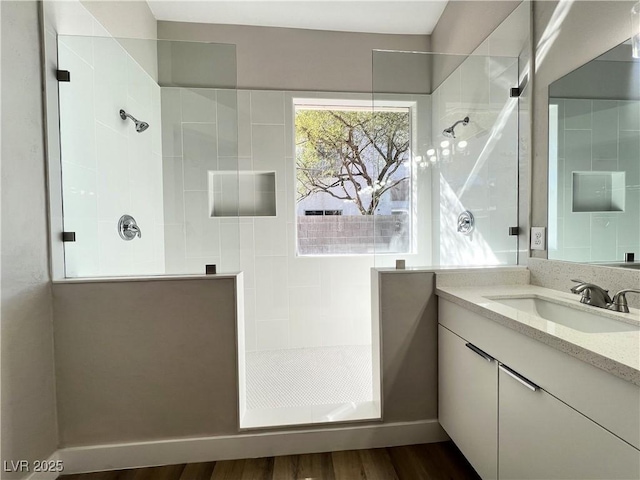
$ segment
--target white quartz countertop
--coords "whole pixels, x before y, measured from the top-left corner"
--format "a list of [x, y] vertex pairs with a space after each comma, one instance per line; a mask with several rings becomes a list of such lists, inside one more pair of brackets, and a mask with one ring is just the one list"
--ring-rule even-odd
[[[435, 289], [438, 296], [568, 354], [630, 382], [640, 386], [640, 310], [632, 309], [630, 313], [624, 314], [581, 304], [579, 295], [572, 294], [531, 285], [502, 285], [498, 286], [459, 287], [455, 286], [440, 286]], [[542, 298], [548, 301], [612, 319], [637, 327], [638, 329], [623, 328], [619, 331], [588, 332], [574, 329], [566, 326], [500, 303], [487, 297], [514, 298], [526, 298], [533, 296]]]

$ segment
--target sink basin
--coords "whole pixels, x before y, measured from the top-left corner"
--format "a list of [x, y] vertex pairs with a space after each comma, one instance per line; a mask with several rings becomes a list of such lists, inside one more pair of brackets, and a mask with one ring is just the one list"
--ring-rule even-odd
[[[522, 298], [514, 298], [486, 297], [488, 299], [506, 306], [511, 307], [528, 314], [535, 315], [558, 324], [586, 333], [627, 332], [640, 331], [640, 327], [610, 318], [596, 312], [588, 312], [566, 305], [561, 304], [536, 296], [531, 296]], [[588, 307], [597, 310], [599, 310], [595, 307]], [[602, 313], [608, 313], [604, 309]]]

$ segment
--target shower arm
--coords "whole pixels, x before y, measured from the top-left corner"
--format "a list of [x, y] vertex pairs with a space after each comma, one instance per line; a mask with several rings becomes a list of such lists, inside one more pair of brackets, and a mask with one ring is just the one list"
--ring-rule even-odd
[[125, 111], [121, 109], [119, 113], [120, 113], [120, 117], [124, 120], [126, 120], [126, 118], [128, 118], [135, 122], [138, 122], [138, 120], [134, 117]]

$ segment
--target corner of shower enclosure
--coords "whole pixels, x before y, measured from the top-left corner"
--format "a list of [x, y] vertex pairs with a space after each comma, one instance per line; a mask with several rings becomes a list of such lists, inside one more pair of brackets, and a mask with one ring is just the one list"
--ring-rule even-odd
[[518, 85], [518, 57], [489, 54], [489, 46], [483, 45], [471, 55], [459, 55], [417, 52], [374, 50], [372, 54], [373, 109], [380, 118], [391, 109], [407, 108], [407, 119], [403, 124], [406, 133], [400, 139], [390, 138], [391, 149], [380, 153], [376, 162], [376, 180], [383, 194], [373, 215], [376, 240], [375, 267], [418, 267], [448, 265], [462, 266], [481, 265], [505, 265], [517, 263], [518, 241], [509, 228], [518, 225], [518, 100], [510, 96], [510, 88]]
[[45, 28], [45, 58], [53, 278], [228, 273], [240, 271], [239, 234], [241, 196], [238, 149], [235, 45], [165, 40], [154, 40], [57, 34]]

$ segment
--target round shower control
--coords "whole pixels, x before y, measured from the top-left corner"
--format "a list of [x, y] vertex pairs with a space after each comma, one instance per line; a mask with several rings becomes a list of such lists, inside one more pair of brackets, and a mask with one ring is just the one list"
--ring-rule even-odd
[[137, 224], [136, 220], [131, 216], [126, 214], [119, 218], [118, 227], [118, 232], [121, 238], [126, 241], [130, 241], [137, 237], [141, 238], [141, 231]]
[[475, 220], [473, 215], [468, 209], [459, 215], [457, 221], [457, 231], [465, 235], [469, 235], [473, 231], [475, 227]]

